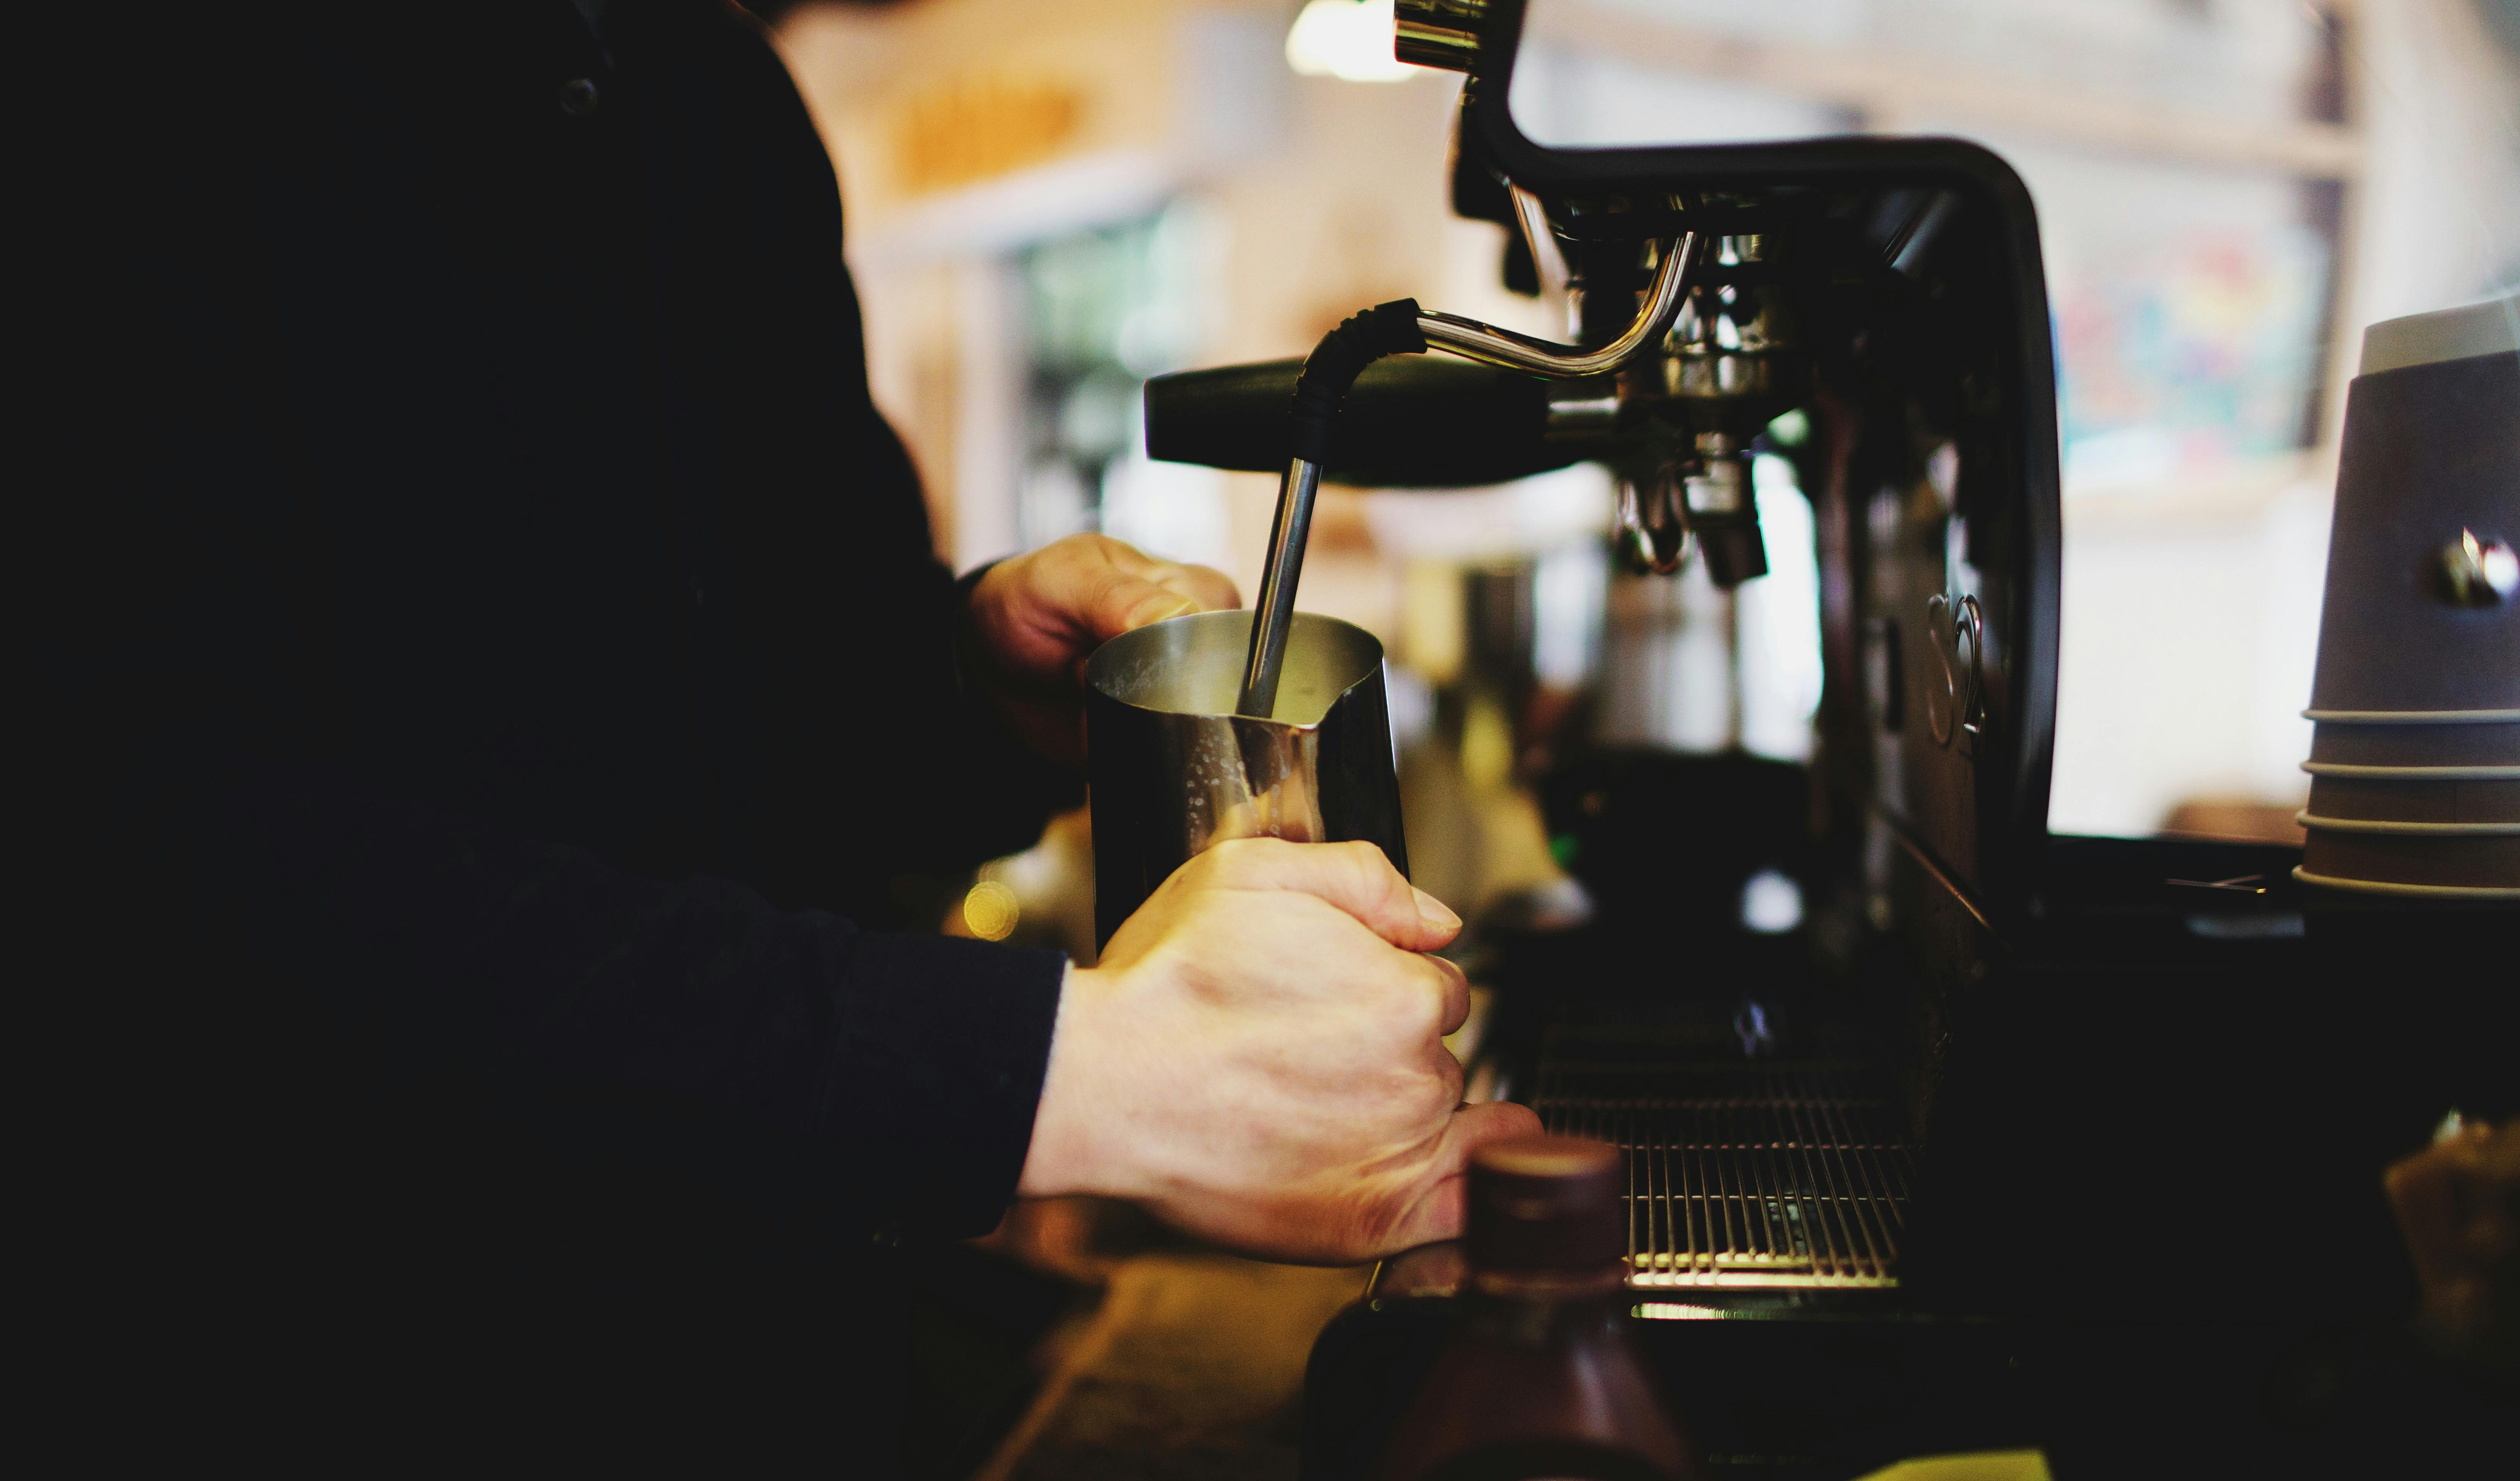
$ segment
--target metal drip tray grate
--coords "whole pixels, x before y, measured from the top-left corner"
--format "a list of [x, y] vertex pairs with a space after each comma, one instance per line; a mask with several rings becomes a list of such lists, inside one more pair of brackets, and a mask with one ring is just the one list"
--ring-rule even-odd
[[1543, 1066], [1534, 1104], [1551, 1132], [1613, 1142], [1627, 1153], [1631, 1287], [1895, 1287], [1898, 1246], [1910, 1197], [1911, 1157], [1889, 1102], [1858, 1093], [1844, 1074], [1824, 1066], [1649, 1066], [1556, 1061]]

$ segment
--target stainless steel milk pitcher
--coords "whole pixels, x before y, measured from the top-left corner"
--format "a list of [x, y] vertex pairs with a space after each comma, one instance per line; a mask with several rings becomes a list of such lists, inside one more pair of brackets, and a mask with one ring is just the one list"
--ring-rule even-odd
[[1372, 841], [1406, 874], [1408, 868], [1379, 641], [1359, 626], [1314, 614], [1295, 615], [1272, 717], [1235, 715], [1253, 614], [1234, 610], [1179, 617], [1126, 633], [1102, 645], [1087, 663], [1087, 738], [1095, 859], [1098, 947], [1182, 863], [1218, 841], [1267, 835], [1298, 841]]

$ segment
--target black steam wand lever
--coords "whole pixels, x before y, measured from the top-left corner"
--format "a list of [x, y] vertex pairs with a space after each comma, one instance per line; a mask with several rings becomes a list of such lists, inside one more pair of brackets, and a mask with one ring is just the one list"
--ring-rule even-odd
[[1307, 358], [1297, 382], [1290, 427], [1292, 456], [1282, 483], [1238, 707], [1240, 715], [1266, 718], [1273, 716], [1322, 467], [1329, 461], [1338, 409], [1364, 368], [1384, 356], [1438, 348], [1472, 360], [1554, 379], [1599, 375], [1622, 366], [1668, 327], [1686, 293], [1686, 272], [1697, 247], [1695, 233], [1685, 233], [1664, 250], [1635, 321], [1610, 343], [1590, 348], [1553, 344], [1450, 314], [1422, 311], [1414, 300], [1394, 301], [1354, 315], [1328, 334]]

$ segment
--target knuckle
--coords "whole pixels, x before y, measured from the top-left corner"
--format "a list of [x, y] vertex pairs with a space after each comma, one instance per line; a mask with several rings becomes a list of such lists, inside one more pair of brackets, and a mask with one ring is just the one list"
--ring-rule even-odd
[[[1418, 995], [1418, 1008], [1423, 1017], [1423, 1028], [1428, 1037], [1439, 1039], [1447, 1032], [1451, 1016], [1453, 986], [1448, 975], [1430, 965], [1421, 974], [1421, 990]], [[1432, 962], [1430, 958], [1420, 957], [1420, 961]]]
[[1115, 621], [1127, 615], [1146, 596], [1145, 583], [1125, 571], [1107, 567], [1097, 571], [1086, 579], [1091, 604], [1104, 611], [1104, 616]]
[[1135, 577], [1150, 564], [1149, 558], [1135, 547], [1115, 537], [1098, 533], [1094, 535], [1096, 554], [1117, 572]]
[[1221, 841], [1201, 853], [1193, 861], [1201, 867], [1205, 883], [1224, 888], [1246, 887], [1261, 881], [1273, 872], [1273, 862], [1276, 850], [1283, 847], [1282, 841], [1263, 837], [1245, 837]]
[[1216, 842], [1193, 858], [1193, 864], [1210, 872], [1222, 872], [1238, 868], [1248, 856], [1253, 845], [1262, 841], [1254, 838], [1231, 838]]
[[1370, 841], [1351, 841], [1337, 846], [1343, 851], [1342, 859], [1362, 899], [1378, 906], [1387, 904], [1393, 892], [1391, 888], [1396, 872], [1390, 869], [1377, 847]]
[[1386, 976], [1385, 989], [1379, 1000], [1381, 1027], [1390, 1037], [1417, 1049], [1441, 1038], [1442, 1001], [1429, 977], [1419, 971], [1404, 971]]

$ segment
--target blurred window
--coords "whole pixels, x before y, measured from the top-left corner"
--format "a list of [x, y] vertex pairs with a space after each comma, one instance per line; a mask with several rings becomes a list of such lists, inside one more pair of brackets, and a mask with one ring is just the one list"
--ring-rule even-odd
[[1150, 462], [1144, 455], [1143, 386], [1148, 377], [1184, 366], [1194, 353], [1203, 326], [1199, 284], [1205, 226], [1194, 208], [1178, 204], [1152, 215], [1046, 240], [1019, 253], [1024, 351], [1023, 471], [1018, 505], [1018, 534], [1028, 549], [1075, 532], [1098, 530], [1171, 558], [1223, 564], [1227, 533], [1221, 485], [1212, 470]]
[[1857, 132], [1954, 134], [1989, 143], [2021, 172], [2040, 208], [2058, 347], [2065, 484], [2069, 493], [2226, 477], [2316, 442], [2339, 222], [2334, 171], [2349, 150], [2329, 127], [2336, 105], [2334, 31], [2302, 0], [1532, 0], [1529, 39], [1510, 102], [1517, 123], [1538, 142], [1566, 147], [1775, 139]]

